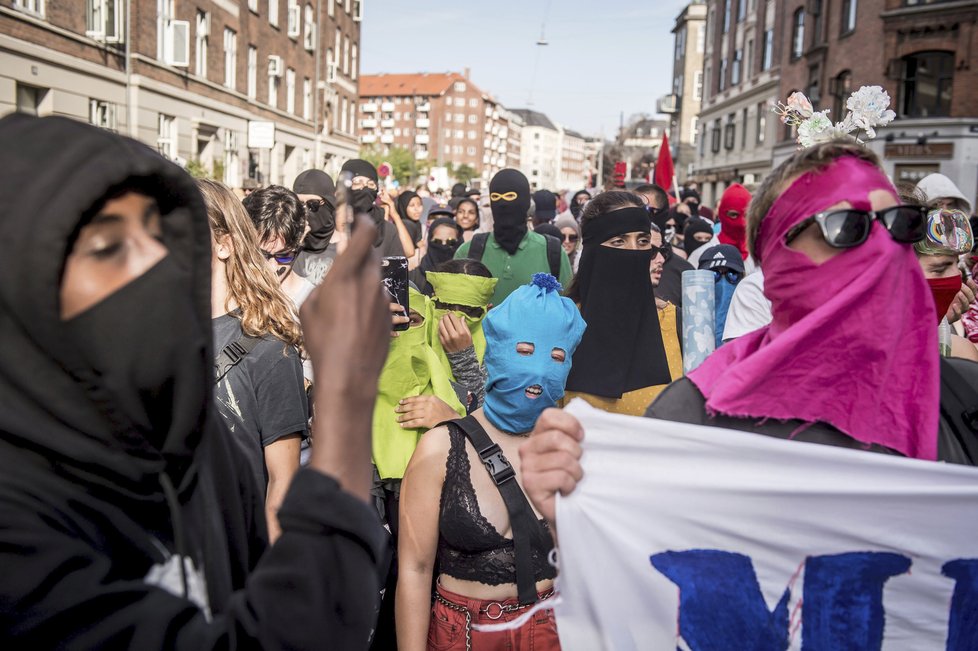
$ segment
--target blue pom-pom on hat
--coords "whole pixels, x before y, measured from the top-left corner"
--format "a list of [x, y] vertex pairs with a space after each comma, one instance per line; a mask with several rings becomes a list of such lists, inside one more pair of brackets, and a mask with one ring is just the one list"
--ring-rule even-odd
[[548, 291], [555, 291], [559, 293], [562, 289], [562, 285], [560, 283], [553, 275], [546, 273], [535, 273], [532, 277], [532, 285], [540, 287]]

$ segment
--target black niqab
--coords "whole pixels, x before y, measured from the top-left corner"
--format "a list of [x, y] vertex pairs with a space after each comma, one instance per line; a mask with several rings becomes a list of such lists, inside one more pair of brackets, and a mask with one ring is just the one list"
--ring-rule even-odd
[[397, 196], [396, 208], [406, 229], [412, 238], [412, 243], [417, 243], [421, 241], [422, 237], [422, 228], [420, 221], [412, 219], [408, 215], [408, 206], [411, 200], [416, 197], [421, 198], [414, 191], [406, 191]]

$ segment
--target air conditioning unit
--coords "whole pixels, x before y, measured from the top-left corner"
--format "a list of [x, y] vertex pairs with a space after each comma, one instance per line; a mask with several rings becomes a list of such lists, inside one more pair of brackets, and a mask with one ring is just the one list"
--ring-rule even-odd
[[301, 29], [301, 13], [299, 5], [290, 5], [288, 8], [288, 12], [287, 33], [289, 37], [294, 38], [300, 37]]
[[176, 67], [189, 67], [189, 21], [182, 21], [172, 20], [166, 23], [164, 49], [164, 59], [166, 64]]
[[277, 55], [269, 55], [268, 60], [268, 75], [272, 77], [282, 77], [284, 73], [284, 64], [282, 58]]
[[338, 66], [337, 62], [330, 62], [327, 67], [327, 71], [326, 78], [327, 83], [335, 83], [338, 79]]

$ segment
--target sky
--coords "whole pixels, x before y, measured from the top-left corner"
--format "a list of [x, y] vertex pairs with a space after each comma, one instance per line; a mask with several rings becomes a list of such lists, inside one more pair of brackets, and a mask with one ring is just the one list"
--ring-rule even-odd
[[[671, 92], [673, 39], [671, 31], [676, 17], [689, 0], [449, 0], [365, 0], [361, 32], [361, 74], [463, 71], [470, 68], [470, 81], [509, 108], [533, 108], [566, 127], [589, 136], [613, 137], [617, 131], [622, 110], [627, 118], [640, 112], [655, 115], [655, 100]], [[537, 46], [542, 31], [548, 46]]]

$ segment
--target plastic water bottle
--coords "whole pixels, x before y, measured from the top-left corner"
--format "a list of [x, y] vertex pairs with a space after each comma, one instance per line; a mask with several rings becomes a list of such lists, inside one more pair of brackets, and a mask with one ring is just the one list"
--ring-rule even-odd
[[946, 317], [944, 317], [940, 323], [938, 329], [940, 353], [942, 357], [949, 357], [951, 350], [951, 341], [952, 329]]
[[715, 349], [716, 344], [715, 329], [715, 274], [709, 270], [689, 270], [682, 273], [683, 321], [683, 354], [684, 372], [688, 373], [700, 365]]

